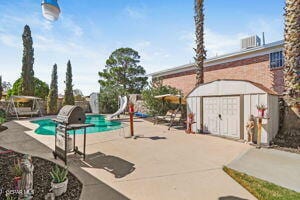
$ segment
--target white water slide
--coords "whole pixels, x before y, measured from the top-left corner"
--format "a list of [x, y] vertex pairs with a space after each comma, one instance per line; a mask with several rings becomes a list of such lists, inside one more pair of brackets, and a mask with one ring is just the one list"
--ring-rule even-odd
[[128, 103], [128, 100], [127, 96], [121, 97], [120, 95], [119, 97], [120, 107], [118, 111], [115, 112], [115, 113], [108, 117], [108, 120], [111, 120], [115, 117], [119, 115], [124, 112], [126, 108]]

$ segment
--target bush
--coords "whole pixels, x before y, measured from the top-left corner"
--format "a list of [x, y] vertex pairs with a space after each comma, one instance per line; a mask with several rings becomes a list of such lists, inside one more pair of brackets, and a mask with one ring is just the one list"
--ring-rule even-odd
[[6, 114], [4, 110], [2, 109], [0, 109], [0, 125], [5, 122], [6, 118]]
[[181, 94], [181, 91], [173, 87], [166, 85], [162, 85], [162, 81], [158, 80], [151, 82], [149, 88], [145, 89], [142, 93], [142, 97], [144, 101], [146, 107], [148, 108], [149, 112], [148, 114], [153, 115], [162, 115], [166, 114], [167, 111], [171, 109], [175, 109], [179, 106], [177, 105], [171, 104], [167, 102], [164, 102], [160, 99], [153, 98], [156, 97], [154, 96], [168, 94], [172, 94], [176, 95]]

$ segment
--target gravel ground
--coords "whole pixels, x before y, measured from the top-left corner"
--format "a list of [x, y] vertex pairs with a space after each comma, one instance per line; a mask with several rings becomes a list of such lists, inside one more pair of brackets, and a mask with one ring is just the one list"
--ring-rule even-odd
[[[33, 200], [40, 200], [44, 199], [44, 197], [49, 191], [51, 187], [51, 178], [49, 173], [55, 164], [47, 160], [41, 158], [33, 157], [34, 173], [33, 172], [34, 179], [33, 177], [34, 183], [34, 195]], [[13, 181], [13, 176], [10, 172], [10, 167], [13, 166], [14, 160], [18, 159], [23, 157], [23, 154], [18, 153], [14, 152], [4, 153], [4, 149], [0, 150], [0, 199], [6, 200], [5, 195], [7, 190], [14, 190]], [[82, 189], [82, 184], [73, 174], [69, 173], [68, 176], [68, 189], [66, 193], [59, 197], [56, 197], [56, 200], [75, 200], [79, 199]], [[18, 196], [13, 196], [16, 197]]]

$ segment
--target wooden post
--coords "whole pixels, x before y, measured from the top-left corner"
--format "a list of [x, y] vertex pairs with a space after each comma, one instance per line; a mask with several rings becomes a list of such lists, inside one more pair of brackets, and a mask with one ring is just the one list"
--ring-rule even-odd
[[257, 142], [257, 148], [261, 148], [261, 140], [262, 126], [262, 118], [259, 117], [258, 120], [258, 127]]
[[135, 136], [134, 135], [134, 128], [133, 121], [134, 109], [134, 105], [132, 103], [129, 105], [129, 109], [130, 121], [130, 129], [131, 137]]
[[85, 160], [86, 156], [86, 127], [84, 127], [84, 140], [83, 153], [83, 160]]

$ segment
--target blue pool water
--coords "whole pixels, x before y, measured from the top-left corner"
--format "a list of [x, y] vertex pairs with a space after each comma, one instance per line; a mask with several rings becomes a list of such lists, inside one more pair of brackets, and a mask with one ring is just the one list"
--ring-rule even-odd
[[[86, 118], [86, 122], [84, 123], [91, 124], [95, 124], [95, 127], [89, 127], [86, 129], [88, 134], [89, 133], [94, 133], [108, 131], [115, 130], [121, 128], [121, 122], [115, 121], [109, 121], [105, 120], [104, 116], [100, 115], [87, 115]], [[30, 122], [40, 125], [39, 126], [35, 131], [35, 133], [42, 135], [55, 135], [55, 128], [56, 124], [50, 119], [44, 119], [40, 120], [35, 120]], [[83, 130], [76, 130], [75, 134], [83, 134]], [[72, 133], [74, 132], [69, 132]]]

